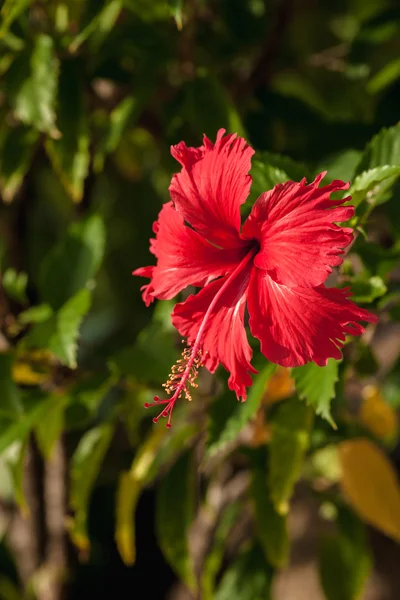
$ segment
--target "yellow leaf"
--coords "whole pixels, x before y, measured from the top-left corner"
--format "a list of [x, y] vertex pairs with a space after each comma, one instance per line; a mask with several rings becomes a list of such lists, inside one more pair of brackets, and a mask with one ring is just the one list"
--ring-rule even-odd
[[264, 412], [261, 407], [256, 414], [256, 416], [252, 424], [252, 434], [249, 442], [251, 446], [256, 447], [264, 445], [269, 441], [270, 437], [270, 426], [266, 423], [265, 418]]
[[49, 377], [49, 375], [45, 373], [41, 373], [33, 370], [31, 365], [27, 363], [18, 361], [13, 364], [12, 371], [12, 375], [14, 382], [21, 385], [34, 386], [39, 385], [45, 382]]
[[363, 402], [360, 409], [360, 419], [367, 429], [377, 437], [381, 439], [393, 438], [396, 436], [398, 428], [398, 422], [396, 413], [392, 407], [386, 403], [378, 387], [374, 385], [366, 385], [363, 391]]
[[290, 375], [289, 369], [278, 366], [275, 372], [269, 380], [265, 392], [263, 400], [264, 404], [272, 404], [286, 398], [290, 397], [295, 392], [295, 385], [294, 381]]
[[355, 510], [366, 521], [400, 543], [400, 487], [395, 470], [386, 456], [381, 449], [369, 440], [364, 438], [342, 442], [339, 446], [339, 456], [342, 470], [341, 485], [344, 493]]
[[135, 563], [136, 555], [135, 534], [135, 519], [134, 515], [138, 499], [145, 484], [150, 469], [157, 454], [161, 443], [166, 436], [167, 428], [155, 428], [141, 448], [134, 459], [129, 472], [122, 472], [120, 476], [117, 493], [116, 510], [116, 519], [115, 538], [118, 550], [122, 559], [127, 566], [131, 566]]

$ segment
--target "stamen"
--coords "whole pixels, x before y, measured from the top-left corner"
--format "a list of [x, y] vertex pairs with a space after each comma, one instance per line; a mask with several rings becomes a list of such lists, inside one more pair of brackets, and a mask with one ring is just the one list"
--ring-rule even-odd
[[[157, 423], [160, 417], [169, 417], [166, 426], [170, 429], [172, 412], [176, 402], [183, 394], [188, 401], [192, 400], [191, 392], [187, 387], [197, 388], [196, 379], [198, 375], [198, 369], [204, 364], [204, 357], [207, 353], [202, 350], [203, 337], [209, 319], [220, 298], [231, 284], [243, 271], [258, 251], [258, 249], [252, 246], [247, 253], [226, 280], [214, 297], [205, 313], [193, 344], [186, 347], [182, 353], [182, 356], [172, 368], [168, 379], [164, 386], [165, 390], [168, 395], [172, 394], [172, 398], [162, 399], [155, 395], [153, 403], [145, 403], [145, 408], [162, 405], [166, 405], [157, 417], [153, 418], [153, 422]], [[183, 339], [181, 343], [186, 343]]]
[[[198, 375], [198, 371], [202, 364], [203, 355], [202, 350], [195, 347], [187, 346], [182, 353], [182, 356], [172, 368], [168, 380], [163, 385], [167, 394], [169, 395], [173, 394], [171, 398], [165, 399], [161, 399], [157, 396], [154, 397], [154, 402], [150, 403], [146, 402], [143, 407], [147, 408], [157, 406], [166, 405], [159, 415], [153, 418], [153, 422], [157, 423], [160, 417], [168, 417], [167, 427], [171, 428], [171, 422], [172, 412], [176, 401], [183, 396], [189, 401], [192, 401], [192, 396], [188, 386], [195, 388], [199, 387], [196, 381]], [[186, 343], [183, 339], [181, 343]]]

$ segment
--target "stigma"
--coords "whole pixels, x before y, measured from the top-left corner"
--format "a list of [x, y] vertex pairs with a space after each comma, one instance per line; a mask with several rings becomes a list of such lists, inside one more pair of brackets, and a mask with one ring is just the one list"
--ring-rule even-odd
[[[195, 345], [193, 346], [188, 345], [183, 351], [180, 358], [172, 368], [167, 381], [163, 385], [165, 391], [170, 397], [165, 399], [161, 399], [156, 395], [153, 402], [144, 404], [145, 408], [157, 406], [165, 406], [159, 415], [153, 418], [153, 422], [156, 424], [161, 417], [169, 417], [166, 426], [170, 429], [173, 409], [177, 400], [183, 397], [188, 401], [192, 401], [192, 388], [198, 388], [197, 380], [199, 369], [203, 364], [203, 351]], [[183, 339], [181, 343], [186, 343]]]

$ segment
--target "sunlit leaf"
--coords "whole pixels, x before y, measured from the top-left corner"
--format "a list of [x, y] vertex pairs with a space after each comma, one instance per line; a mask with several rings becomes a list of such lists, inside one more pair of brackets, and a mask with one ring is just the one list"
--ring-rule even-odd
[[396, 412], [385, 400], [377, 386], [373, 385], [367, 385], [363, 390], [363, 401], [361, 405], [359, 416], [361, 421], [366, 427], [370, 431], [377, 437], [384, 440], [394, 440], [398, 430], [398, 420]]
[[52, 316], [53, 312], [52, 308], [47, 304], [39, 304], [41, 305], [31, 307], [28, 309], [19, 313], [18, 318], [19, 322], [24, 325], [28, 324], [39, 323], [43, 322], [47, 320]]
[[19, 385], [33, 386], [40, 385], [45, 382], [49, 380], [49, 374], [35, 369], [33, 367], [30, 363], [23, 360], [17, 360], [13, 363], [12, 372], [12, 376], [14, 381]]
[[352, 300], [357, 303], [370, 303], [382, 296], [387, 292], [387, 288], [381, 277], [377, 276], [375, 276], [368, 278], [361, 277], [352, 279], [351, 286], [352, 295]]
[[83, 289], [62, 306], [57, 313], [51, 316], [49, 320], [37, 324], [31, 331], [25, 341], [27, 347], [45, 348], [52, 352], [61, 362], [72, 368], [76, 368], [77, 364], [76, 360], [78, 339], [80, 327], [83, 319], [90, 307], [91, 301], [91, 292], [87, 289]]
[[16, 115], [23, 123], [31, 125], [40, 131], [48, 133], [55, 138], [59, 135], [55, 124], [56, 116], [55, 109], [57, 93], [57, 87], [59, 66], [54, 47], [54, 41], [48, 34], [38, 34], [35, 39], [31, 53], [24, 52], [18, 58], [7, 73], [7, 83], [9, 92], [12, 99]]
[[382, 202], [379, 199], [380, 194], [388, 188], [382, 186], [382, 182], [388, 181], [391, 186], [400, 174], [400, 166], [392, 165], [383, 165], [385, 166], [376, 167], [360, 173], [354, 180], [349, 191], [352, 199], [351, 202], [356, 208], [366, 197], [370, 204], [378, 204]]
[[357, 168], [357, 176], [363, 172], [379, 167], [389, 165], [398, 166], [400, 163], [400, 126], [396, 125], [390, 128], [384, 128], [376, 135], [372, 139], [366, 147], [362, 159]]
[[35, 431], [36, 439], [40, 450], [45, 459], [49, 459], [51, 457], [54, 446], [56, 442], [59, 438], [64, 428], [64, 417], [65, 409], [68, 399], [65, 395], [58, 395], [54, 394], [49, 396], [48, 401], [48, 410], [43, 419], [36, 424]]
[[180, 423], [174, 430], [173, 435], [168, 435], [168, 429], [160, 427], [153, 429], [139, 449], [132, 463], [130, 470], [121, 474], [117, 491], [116, 512], [116, 523], [115, 538], [118, 550], [124, 563], [131, 566], [136, 561], [135, 528], [135, 512], [137, 501], [144, 486], [149, 484], [158, 474], [161, 467], [175, 458], [196, 432], [196, 426]]
[[367, 91], [372, 94], [375, 94], [380, 92], [395, 82], [400, 76], [400, 58], [395, 58], [389, 62], [381, 69], [368, 81], [367, 86]]
[[175, 21], [177, 27], [179, 31], [181, 31], [183, 26], [183, 0], [168, 0], [169, 5], [171, 13]]
[[400, 542], [400, 488], [397, 475], [392, 465], [381, 449], [368, 439], [360, 438], [342, 442], [339, 446], [339, 453], [342, 471], [341, 485], [344, 493], [357, 513], [366, 521], [394, 539]]
[[294, 380], [291, 375], [290, 369], [278, 366], [276, 370], [268, 382], [263, 398], [263, 402], [268, 405], [289, 397], [295, 393], [295, 385]]
[[21, 303], [25, 303], [27, 301], [26, 294], [26, 288], [28, 280], [27, 275], [25, 272], [18, 273], [14, 270], [16, 269], [8, 268], [4, 273], [2, 281], [3, 286], [7, 294], [12, 298], [16, 300]]
[[289, 175], [282, 169], [259, 160], [253, 160], [251, 172], [252, 178], [252, 184], [249, 198], [247, 201], [243, 210], [248, 212], [248, 208], [251, 207], [258, 197], [263, 193], [270, 190], [278, 183], [284, 183], [290, 179]]
[[335, 395], [335, 385], [338, 380], [338, 374], [339, 362], [331, 358], [325, 367], [321, 367], [312, 362], [300, 367], [293, 368], [291, 374], [295, 381], [296, 389], [301, 399], [306, 401], [307, 404], [313, 407], [316, 413], [325, 419], [333, 426], [334, 426], [330, 410], [330, 404]]

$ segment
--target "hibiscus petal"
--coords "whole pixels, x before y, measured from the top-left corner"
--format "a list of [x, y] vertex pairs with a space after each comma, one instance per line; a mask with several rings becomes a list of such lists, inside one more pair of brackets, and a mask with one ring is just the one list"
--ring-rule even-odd
[[244, 326], [244, 316], [247, 290], [251, 268], [251, 263], [240, 273], [240, 284], [237, 277], [227, 283], [227, 278], [222, 278], [208, 285], [196, 295], [192, 295], [184, 302], [176, 305], [172, 315], [172, 322], [182, 336], [187, 337], [190, 345], [194, 344], [201, 325], [210, 304], [222, 287], [226, 285], [208, 318], [202, 340], [203, 362], [210, 371], [214, 372], [220, 362], [230, 373], [228, 384], [230, 389], [236, 392], [238, 399], [246, 400], [246, 388], [252, 385], [251, 373], [257, 373], [250, 363], [252, 355]]
[[246, 251], [246, 246], [224, 250], [212, 245], [194, 230], [186, 226], [183, 219], [170, 202], [163, 205], [158, 219], [153, 226], [153, 230], [156, 234], [156, 238], [151, 239], [151, 251], [158, 259], [157, 265], [152, 267], [145, 267], [135, 270], [132, 274], [151, 278], [151, 282], [143, 288], [143, 299], [148, 306], [154, 298], [168, 299], [173, 297], [188, 285], [202, 286], [212, 280], [233, 270], [243, 257]]
[[220, 129], [214, 144], [204, 136], [204, 145], [197, 149], [189, 148], [182, 142], [171, 149], [172, 154], [182, 165], [181, 172], [173, 176], [169, 190], [176, 209], [195, 230], [214, 243], [222, 247], [234, 247], [242, 243], [239, 237], [240, 225], [240, 205], [245, 202], [250, 190], [251, 178], [248, 174], [251, 167], [251, 157], [254, 152], [244, 139], [232, 134], [224, 136], [225, 131]]
[[[142, 297], [144, 302], [147, 307], [153, 302], [154, 298], [153, 293], [154, 291], [151, 280], [148, 284], [143, 285], [140, 289], [142, 292]], [[154, 266], [145, 266], [147, 267], [142, 267], [135, 270], [132, 274], [138, 276], [149, 278], [151, 279], [153, 275], [154, 270]]]
[[255, 264], [258, 268], [263, 269], [278, 283], [291, 286], [315, 287], [323, 283], [331, 272], [333, 267], [342, 264], [344, 250], [353, 240], [353, 229], [339, 227], [336, 223], [346, 221], [354, 215], [354, 206], [340, 206], [350, 198], [330, 200], [331, 192], [347, 189], [349, 185], [339, 181], [334, 181], [328, 185], [318, 189], [318, 185], [325, 173], [321, 173], [311, 185], [306, 185], [304, 179], [300, 183], [290, 182], [279, 184], [272, 190], [261, 195], [256, 202], [250, 215], [243, 228], [243, 238], [255, 238], [259, 241], [261, 249], [255, 260]]
[[311, 288], [289, 287], [276, 283], [267, 273], [255, 268], [252, 273], [248, 294], [249, 323], [252, 334], [260, 340], [262, 353], [271, 361], [286, 367], [300, 366], [312, 361], [321, 366], [325, 366], [329, 358], [340, 359], [346, 333], [353, 335], [361, 335], [365, 328], [355, 321], [377, 322], [377, 317], [346, 299], [349, 294], [348, 289], [326, 288], [322, 286]]

